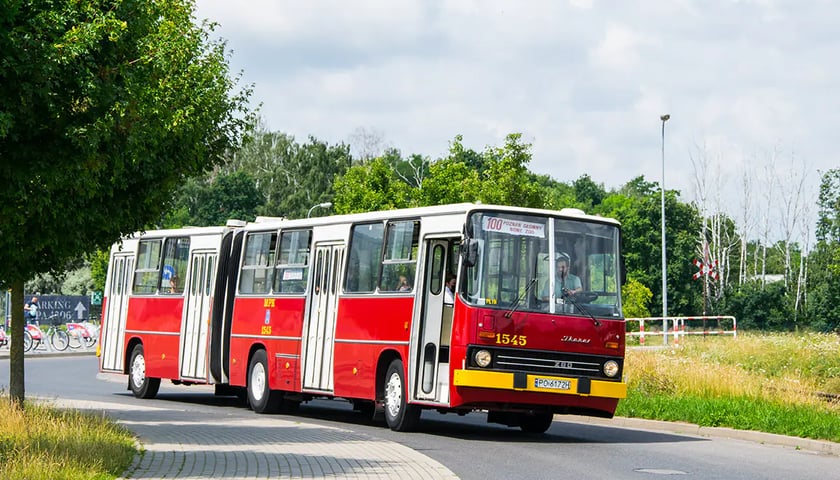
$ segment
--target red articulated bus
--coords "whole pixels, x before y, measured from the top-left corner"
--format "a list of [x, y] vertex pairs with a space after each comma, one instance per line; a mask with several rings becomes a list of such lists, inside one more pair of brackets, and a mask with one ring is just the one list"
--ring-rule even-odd
[[127, 374], [129, 387], [138, 398], [154, 398], [163, 378], [178, 384], [215, 384], [216, 394], [244, 397], [255, 412], [293, 411], [300, 403], [319, 397], [346, 399], [367, 415], [383, 414], [388, 427], [399, 432], [416, 428], [422, 410], [460, 413], [485, 410], [488, 421], [542, 433], [550, 427], [554, 413], [611, 417], [627, 390], [623, 378], [625, 331], [620, 294], [623, 272], [620, 250], [620, 225], [613, 219], [587, 215], [575, 208], [556, 211], [468, 203], [305, 219], [259, 218], [254, 222], [229, 221], [227, 226], [148, 231], [125, 238], [112, 248], [106, 287], [100, 351], [100, 371]]

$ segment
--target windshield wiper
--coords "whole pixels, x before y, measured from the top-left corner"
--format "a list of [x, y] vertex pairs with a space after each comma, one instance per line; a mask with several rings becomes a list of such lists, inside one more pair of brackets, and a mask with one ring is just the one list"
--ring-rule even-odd
[[517, 310], [522, 301], [528, 294], [532, 287], [536, 284], [537, 278], [533, 277], [529, 282], [523, 292], [516, 301], [511, 309], [504, 314], [504, 318], [511, 318], [512, 314]]
[[599, 327], [601, 324], [594, 315], [591, 314], [591, 312], [581, 306], [577, 301], [574, 294], [570, 293], [569, 290], [564, 288], [562, 292], [562, 298], [570, 301], [572, 305], [585, 314], [593, 321], [595, 327]]

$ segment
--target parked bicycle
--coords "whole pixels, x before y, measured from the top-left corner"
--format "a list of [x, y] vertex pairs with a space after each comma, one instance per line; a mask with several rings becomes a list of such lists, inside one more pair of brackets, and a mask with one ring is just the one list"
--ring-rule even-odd
[[68, 323], [66, 324], [68, 339], [70, 348], [75, 349], [82, 347], [88, 348], [94, 345], [98, 336], [98, 327], [93, 323], [85, 321], [86, 322]]
[[24, 331], [24, 353], [32, 349], [37, 349], [42, 343], [46, 345], [46, 339], [49, 339], [49, 344], [54, 350], [61, 351], [67, 349], [69, 343], [69, 337], [66, 331], [57, 328], [54, 322], [58, 317], [56, 314], [44, 320], [47, 324], [46, 331], [42, 330], [38, 321], [32, 324], [27, 325]]

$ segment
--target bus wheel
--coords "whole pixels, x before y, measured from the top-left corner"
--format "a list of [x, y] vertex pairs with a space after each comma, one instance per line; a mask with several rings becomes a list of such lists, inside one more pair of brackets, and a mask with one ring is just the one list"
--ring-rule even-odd
[[531, 414], [525, 413], [521, 414], [520, 423], [520, 427], [523, 432], [541, 434], [548, 430], [552, 424], [553, 418], [553, 412], [536, 412]]
[[257, 413], [276, 413], [281, 406], [282, 392], [270, 390], [269, 385], [267, 356], [265, 350], [257, 350], [249, 363], [247, 389], [248, 402], [252, 410]]
[[403, 364], [401, 360], [395, 359], [389, 365], [385, 379], [384, 390], [384, 395], [385, 417], [387, 425], [394, 431], [411, 431], [418, 425], [421, 413], [421, 409], [415, 405], [411, 405], [407, 403], [407, 391], [404, 376]]
[[146, 377], [146, 367], [143, 344], [138, 344], [133, 348], [129, 368], [129, 387], [135, 397], [145, 399], [154, 398], [158, 392], [160, 385], [160, 378], [150, 378]]

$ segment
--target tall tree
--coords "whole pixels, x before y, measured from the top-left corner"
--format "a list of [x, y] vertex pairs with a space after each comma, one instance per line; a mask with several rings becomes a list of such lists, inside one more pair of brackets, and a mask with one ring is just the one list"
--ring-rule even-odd
[[173, 208], [164, 221], [164, 228], [173, 228], [187, 226], [200, 226], [223, 225], [230, 219], [254, 221], [257, 209], [261, 204], [262, 198], [256, 187], [253, 177], [246, 171], [241, 170], [230, 173], [219, 173], [203, 178], [189, 179], [179, 190]]
[[[626, 184], [617, 192], [606, 197], [598, 213], [615, 218], [622, 223], [623, 250], [626, 262], [628, 278], [634, 279], [650, 289], [654, 296], [652, 312], [661, 315], [662, 295], [661, 281], [662, 277], [661, 264], [661, 216], [660, 195], [657, 184], [645, 181], [644, 177], [637, 177]], [[696, 207], [679, 201], [678, 191], [666, 191], [666, 218], [667, 282], [670, 315], [694, 315], [700, 306], [701, 296], [693, 282], [692, 275], [695, 268], [691, 263], [696, 245], [696, 233], [700, 226], [700, 217]]]
[[161, 0], [152, 2], [125, 0], [7, 0], [0, 11], [0, 176], [6, 181], [0, 195], [0, 246], [6, 261], [0, 263], [0, 287], [11, 286], [13, 302], [10, 395], [17, 403], [24, 400], [22, 323], [23, 282], [37, 273], [62, 269], [68, 260], [110, 244], [126, 233], [139, 230], [162, 216], [177, 185], [221, 162], [228, 150], [237, 147], [243, 132], [251, 122], [247, 107], [250, 87], [236, 92], [236, 81], [230, 77], [223, 42], [209, 40], [213, 25], [195, 22], [193, 0]]
[[257, 188], [263, 197], [257, 213], [263, 215], [299, 218], [305, 216], [311, 206], [324, 202], [331, 201], [334, 194], [333, 183], [336, 177], [343, 174], [352, 165], [348, 145], [343, 144], [332, 146], [311, 137], [303, 144], [298, 143], [293, 136], [277, 132], [272, 132], [260, 127], [243, 147], [224, 167], [224, 171], [244, 171], [253, 177]]
[[812, 256], [813, 268], [808, 280], [811, 285], [809, 290], [812, 294], [808, 309], [812, 325], [819, 330], [840, 332], [840, 169], [833, 169], [823, 174], [818, 197], [818, 218], [816, 232], [817, 244]]
[[398, 176], [387, 159], [380, 157], [370, 161], [363, 165], [356, 165], [352, 167], [342, 176], [336, 179], [334, 208], [337, 213], [355, 213], [379, 210], [386, 210], [411, 207], [415, 204], [414, 200], [417, 190], [406, 183]]
[[531, 159], [531, 144], [521, 143], [521, 134], [517, 133], [507, 135], [504, 147], [489, 147], [484, 155], [487, 160], [488, 167], [482, 174], [481, 200], [488, 203], [538, 208], [544, 208], [546, 202], [542, 195], [543, 191], [533, 181], [532, 175], [527, 167]]

